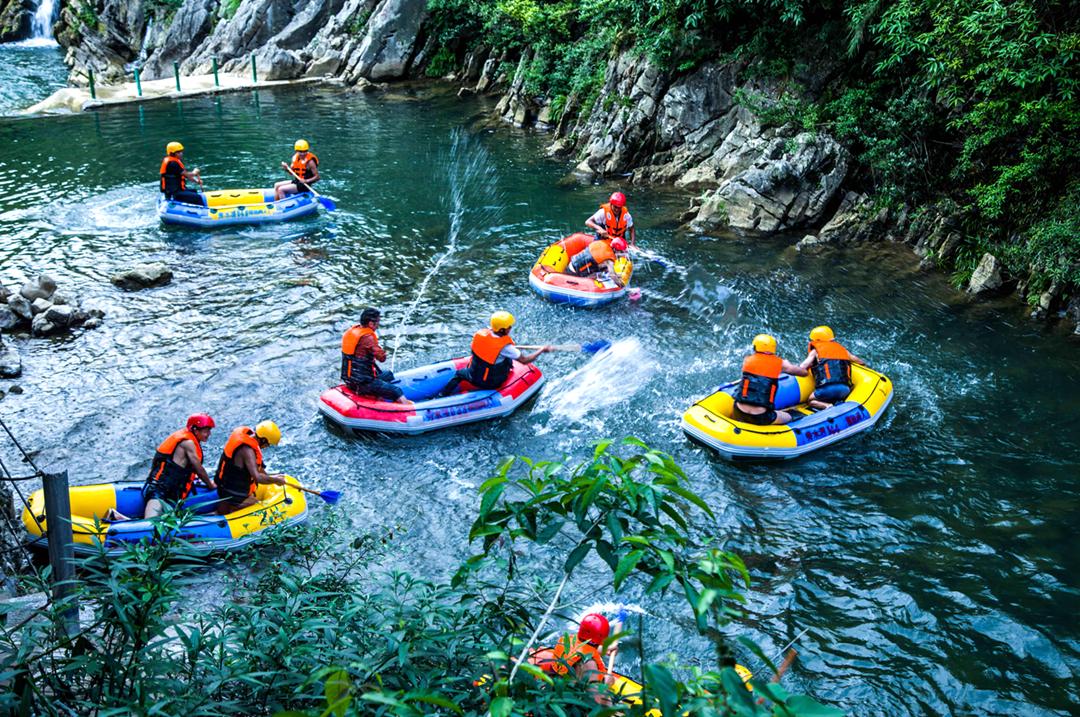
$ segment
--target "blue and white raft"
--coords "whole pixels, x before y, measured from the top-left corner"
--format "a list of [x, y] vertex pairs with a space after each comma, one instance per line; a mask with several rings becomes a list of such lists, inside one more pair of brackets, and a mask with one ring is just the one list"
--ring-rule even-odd
[[290, 195], [279, 201], [274, 201], [274, 189], [226, 189], [207, 192], [204, 195], [208, 206], [193, 205], [174, 201], [161, 196], [158, 202], [158, 215], [163, 223], [201, 228], [211, 228], [237, 225], [271, 223], [288, 221], [315, 214], [320, 204], [311, 192]]

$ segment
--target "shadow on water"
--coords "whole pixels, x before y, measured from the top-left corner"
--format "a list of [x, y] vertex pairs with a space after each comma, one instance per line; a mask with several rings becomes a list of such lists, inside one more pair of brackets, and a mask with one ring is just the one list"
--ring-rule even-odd
[[[939, 275], [919, 273], [910, 251], [889, 244], [800, 254], [784, 240], [702, 240], [677, 229], [683, 196], [629, 187], [641, 245], [663, 261], [639, 261], [633, 277], [643, 299], [585, 312], [545, 303], [528, 289], [527, 272], [543, 247], [579, 228], [616, 184], [561, 183], [569, 167], [543, 157], [544, 136], [468, 125], [487, 102], [416, 93], [400, 100], [333, 90], [296, 90], [186, 99], [182, 108], [164, 102], [40, 120], [0, 120], [0, 232], [0, 278], [8, 287], [44, 270], [54, 275], [65, 292], [107, 309], [104, 326], [64, 340], [11, 340], [23, 358], [25, 394], [4, 396], [0, 409], [47, 465], [67, 467], [75, 482], [142, 478], [155, 445], [193, 411], [210, 412], [219, 423], [207, 452], [212, 456], [233, 426], [273, 418], [285, 435], [267, 459], [317, 487], [344, 491], [343, 508], [354, 531], [400, 526], [408, 568], [427, 575], [446, 574], [466, 550], [464, 530], [476, 511], [475, 490], [504, 455], [581, 456], [597, 437], [635, 435], [674, 455], [717, 515], [697, 527], [747, 556], [755, 581], [741, 628], [771, 653], [804, 630], [799, 661], [786, 681], [859, 715], [986, 714], [1046, 715], [1074, 712], [1080, 651], [1076, 606], [1080, 381], [1074, 347], [1026, 322], [1011, 304], [971, 307]], [[506, 419], [408, 439], [350, 438], [328, 432], [314, 407], [317, 395], [337, 378], [340, 335], [368, 304], [383, 308], [383, 330], [399, 369], [467, 353], [470, 337], [496, 308], [513, 312], [518, 343], [616, 341], [612, 358], [549, 353], [539, 363], [549, 381], [541, 399]], [[782, 356], [801, 360], [809, 328], [830, 323], [848, 346], [896, 382], [893, 406], [874, 430], [800, 461], [774, 466], [729, 464], [685, 440], [678, 425], [684, 409], [736, 374], [752, 337], [763, 330], [778, 336]], [[153, 218], [154, 182], [164, 143], [178, 137], [212, 188], [270, 186], [297, 136], [310, 140], [339, 211], [288, 225], [205, 233], [163, 229]], [[690, 664], [710, 665], [711, 651], [676, 609], [678, 598], [627, 595], [648, 610], [646, 653], [675, 653]], [[176, 274], [172, 285], [127, 295], [109, 285], [110, 273], [147, 261], [165, 261]], [[571, 585], [571, 600], [596, 601], [594, 585]]]

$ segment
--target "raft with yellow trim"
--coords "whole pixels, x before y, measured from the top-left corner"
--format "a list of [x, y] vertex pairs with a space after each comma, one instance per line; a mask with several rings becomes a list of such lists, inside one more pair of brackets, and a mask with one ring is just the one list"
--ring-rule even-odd
[[682, 428], [690, 438], [712, 448], [728, 459], [792, 459], [842, 440], [872, 427], [882, 415], [892, 399], [893, 385], [886, 376], [865, 366], [851, 364], [852, 390], [845, 400], [823, 410], [815, 411], [806, 405], [814, 388], [812, 377], [799, 377], [783, 374], [779, 380], [775, 402], [776, 407], [793, 414], [794, 420], [786, 425], [756, 425], [733, 419], [734, 397], [739, 381], [723, 384], [716, 392], [696, 403], [683, 415]]
[[317, 212], [319, 204], [314, 195], [309, 192], [290, 195], [279, 201], [274, 201], [274, 189], [229, 189], [204, 192], [207, 207], [174, 201], [161, 196], [158, 203], [158, 215], [163, 223], [201, 228], [210, 228], [235, 225], [283, 222], [311, 215]]
[[633, 270], [633, 262], [626, 253], [616, 252], [614, 269], [622, 283], [621, 287], [606, 271], [588, 276], [578, 276], [565, 273], [571, 257], [586, 249], [591, 242], [596, 240], [591, 234], [576, 233], [547, 247], [532, 268], [529, 278], [530, 286], [542, 297], [554, 303], [561, 303], [588, 308], [600, 306], [616, 300], [625, 295]]
[[[641, 684], [622, 674], [612, 672], [613, 681], [608, 687], [616, 700], [629, 705], [641, 705], [642, 701], [640, 697], [643, 688]], [[737, 664], [734, 668], [748, 690], [754, 691], [749, 682], [753, 676], [748, 668]], [[649, 717], [662, 717], [662, 712], [655, 708], [645, 713]]]
[[[192, 490], [196, 493], [184, 501], [184, 506], [197, 514], [171, 537], [187, 541], [201, 554], [236, 550], [261, 538], [270, 526], [302, 523], [307, 517], [307, 503], [294, 478], [288, 477], [288, 486], [261, 484], [256, 487], [257, 504], [225, 515], [217, 515], [218, 493], [199, 485]], [[85, 554], [96, 554], [101, 543], [109, 553], [121, 553], [126, 545], [154, 538], [153, 521], [142, 519], [106, 522], [101, 519], [111, 508], [126, 516], [142, 516], [145, 504], [142, 495], [143, 482], [130, 481], [70, 487], [69, 491], [75, 552]], [[43, 490], [37, 490], [31, 496], [21, 518], [25, 527], [37, 546], [47, 546], [47, 538], [43, 536], [43, 529], [47, 529]]]

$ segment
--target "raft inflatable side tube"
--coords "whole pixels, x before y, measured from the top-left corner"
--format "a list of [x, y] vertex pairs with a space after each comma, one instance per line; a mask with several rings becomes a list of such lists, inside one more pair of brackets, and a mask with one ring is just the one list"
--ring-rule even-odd
[[[256, 489], [257, 504], [225, 515], [216, 514], [217, 491], [196, 484], [193, 494], [183, 504], [198, 514], [174, 535], [189, 542], [197, 552], [206, 554], [236, 550], [262, 538], [265, 529], [275, 525], [300, 523], [307, 519], [307, 503], [303, 492], [298, 489], [296, 479], [288, 476], [288, 485], [259, 484]], [[74, 548], [78, 554], [96, 554], [101, 543], [111, 555], [122, 552], [125, 545], [154, 538], [154, 526], [151, 520], [139, 519], [104, 523], [100, 518], [111, 508], [127, 516], [142, 515], [144, 508], [142, 493], [144, 482], [124, 481], [71, 487], [69, 490]], [[37, 547], [47, 547], [47, 519], [44, 506], [44, 491], [40, 489], [32, 494], [22, 514], [24, 527]]]
[[208, 206], [193, 205], [169, 200], [160, 196], [157, 207], [159, 218], [166, 224], [203, 228], [210, 228], [226, 226], [283, 222], [311, 215], [318, 211], [319, 204], [312, 193], [308, 192], [290, 195], [279, 201], [274, 201], [274, 189], [228, 189], [204, 192]]
[[624, 284], [620, 286], [605, 273], [582, 277], [565, 273], [571, 257], [584, 250], [594, 239], [590, 234], [576, 233], [547, 247], [532, 268], [529, 278], [530, 287], [542, 297], [552, 302], [587, 308], [602, 306], [625, 296], [633, 270], [633, 262], [626, 253], [617, 253], [615, 263], [615, 270]]
[[[641, 684], [626, 676], [619, 673], [612, 673], [614, 679], [609, 688], [617, 700], [630, 705], [639, 705], [643, 703], [640, 697], [643, 688]], [[734, 668], [749, 692], [754, 690], [749, 683], [753, 676], [750, 670], [742, 665], [737, 664]], [[662, 711], [654, 708], [646, 713], [647, 717], [663, 717]]]
[[343, 429], [358, 435], [368, 432], [415, 434], [509, 415], [535, 395], [544, 383], [543, 375], [536, 366], [515, 361], [508, 380], [497, 390], [470, 389], [468, 382], [463, 382], [458, 393], [445, 397], [437, 397], [456, 371], [468, 365], [469, 358], [464, 357], [395, 373], [394, 384], [402, 389], [406, 397], [415, 402], [411, 406], [357, 394], [344, 385], [329, 389], [320, 396], [318, 408], [327, 419]]
[[792, 412], [796, 418], [789, 424], [761, 426], [733, 419], [734, 395], [738, 381], [725, 384], [712, 394], [693, 405], [683, 416], [682, 428], [689, 437], [719, 452], [723, 457], [734, 460], [747, 459], [781, 460], [792, 459], [847, 438], [874, 426], [892, 400], [893, 386], [888, 377], [865, 366], [852, 364], [852, 391], [845, 400], [821, 411], [814, 411], [805, 406], [814, 388], [813, 378], [783, 375], [779, 382], [776, 400], [777, 407]]

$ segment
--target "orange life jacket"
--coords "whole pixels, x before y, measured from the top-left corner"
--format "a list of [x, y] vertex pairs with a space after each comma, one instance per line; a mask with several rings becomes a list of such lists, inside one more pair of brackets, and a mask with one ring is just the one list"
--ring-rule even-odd
[[567, 634], [557, 644], [554, 648], [548, 648], [540, 650], [531, 654], [528, 659], [530, 663], [549, 673], [561, 675], [565, 675], [579, 662], [590, 659], [595, 660], [597, 667], [597, 671], [589, 676], [590, 680], [601, 681], [608, 670], [597, 647], [587, 642], [581, 641]]
[[371, 335], [378, 342], [377, 334], [372, 328], [360, 325], [354, 325], [343, 335], [341, 349], [342, 353], [341, 376], [342, 381], [363, 381], [376, 378], [378, 374], [378, 369], [374, 357], [370, 351], [365, 351], [363, 355], [356, 355], [356, 351], [360, 341], [365, 335]]
[[[177, 192], [186, 190], [186, 179], [184, 175], [185, 168], [181, 160], [177, 157], [173, 155], [166, 155], [163, 160], [160, 169], [160, 186], [161, 192], [171, 195]], [[177, 179], [176, 175], [166, 176], [166, 168], [173, 163], [179, 166], [180, 170], [178, 177], [179, 183], [178, 188], [173, 182]]]
[[498, 356], [503, 348], [514, 343], [510, 336], [499, 336], [491, 328], [485, 328], [475, 333], [471, 345], [472, 358], [470, 364], [470, 373], [469, 382], [481, 388], [497, 388], [505, 382], [509, 375], [512, 364], [511, 360]]
[[754, 352], [744, 360], [742, 368], [742, 378], [736, 398], [738, 402], [770, 409], [774, 409], [774, 402], [779, 378], [782, 372], [783, 360], [775, 354], [759, 352]]
[[610, 238], [619, 237], [624, 237], [627, 229], [627, 218], [628, 213], [625, 207], [615, 207], [608, 202], [600, 206], [604, 210], [605, 216], [605, 228]]
[[811, 367], [811, 371], [817, 388], [837, 384], [851, 385], [850, 375], [851, 355], [844, 347], [834, 340], [826, 341], [811, 341], [808, 348], [817, 352], [817, 359]]
[[192, 468], [179, 466], [173, 459], [174, 453], [183, 441], [189, 440], [194, 443], [198, 460], [202, 464], [203, 456], [202, 448], [198, 439], [192, 431], [186, 428], [171, 433], [158, 447], [155, 453], [148, 478], [148, 482], [159, 482], [166, 486], [166, 492], [172, 495], [177, 495], [176, 500], [182, 500], [189, 495], [197, 475]]
[[318, 167], [319, 161], [315, 153], [308, 151], [306, 158], [301, 158], [298, 152], [294, 154], [291, 164], [291, 169], [302, 181], [314, 176], [314, 172], [309, 174], [308, 165], [309, 161], [314, 160]]
[[587, 248], [571, 258], [569, 266], [570, 273], [583, 276], [599, 271], [604, 261], [614, 261], [615, 256], [609, 242], [604, 240], [597, 240], [589, 244]]
[[228, 438], [218, 465], [216, 479], [219, 497], [224, 499], [241, 500], [255, 493], [256, 483], [245, 467], [235, 465], [233, 461], [236, 450], [241, 446], [247, 446], [255, 450], [256, 464], [259, 470], [264, 470], [263, 458], [257, 436], [254, 430], [246, 426], [241, 426], [234, 430]]

